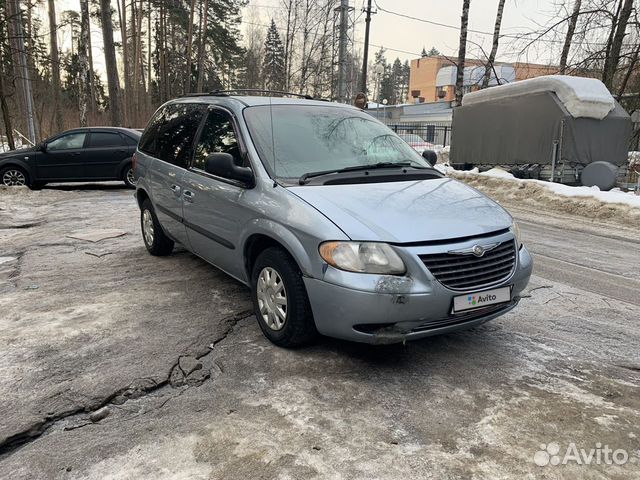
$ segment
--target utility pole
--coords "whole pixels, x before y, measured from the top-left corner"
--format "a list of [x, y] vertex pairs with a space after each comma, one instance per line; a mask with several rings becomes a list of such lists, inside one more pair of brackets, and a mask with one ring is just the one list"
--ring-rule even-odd
[[32, 87], [30, 77], [29, 67], [25, 50], [24, 38], [20, 8], [17, 0], [13, 0], [13, 5], [15, 12], [15, 24], [17, 36], [18, 48], [20, 67], [22, 74], [22, 84], [25, 101], [25, 106], [27, 117], [27, 124], [29, 140], [35, 145], [38, 134], [34, 119]]
[[341, 0], [340, 4], [339, 21], [339, 41], [338, 64], [338, 101], [344, 104], [347, 100], [346, 98], [347, 86], [347, 54], [348, 32], [348, 22], [349, 0]]
[[372, 12], [372, 0], [368, 0], [366, 11], [365, 27], [364, 50], [363, 57], [363, 61], [362, 76], [360, 86], [360, 91], [366, 95], [367, 91], [367, 78], [368, 60], [369, 40], [371, 17], [371, 15], [378, 12]]

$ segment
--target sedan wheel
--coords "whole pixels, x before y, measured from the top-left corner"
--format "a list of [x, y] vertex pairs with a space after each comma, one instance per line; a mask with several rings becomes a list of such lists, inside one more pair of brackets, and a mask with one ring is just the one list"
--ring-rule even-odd
[[261, 270], [258, 278], [257, 287], [257, 295], [259, 311], [266, 325], [272, 330], [277, 331], [282, 329], [287, 319], [287, 293], [282, 279], [276, 270], [270, 267], [266, 267]]
[[136, 182], [133, 169], [134, 168], [130, 167], [126, 170], [125, 177], [125, 183], [130, 187], [135, 188]]
[[21, 170], [15, 169], [9, 169], [5, 170], [2, 176], [2, 184], [5, 186], [26, 186], [27, 182], [25, 174]]

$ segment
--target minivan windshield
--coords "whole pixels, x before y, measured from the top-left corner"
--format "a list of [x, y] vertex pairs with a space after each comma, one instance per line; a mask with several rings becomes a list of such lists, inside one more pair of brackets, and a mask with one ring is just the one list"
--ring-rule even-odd
[[244, 114], [253, 142], [263, 162], [277, 178], [297, 178], [309, 173], [336, 170], [352, 167], [381, 164], [398, 164], [414, 166], [418, 168], [430, 168], [429, 164], [412, 148], [388, 128], [360, 110], [338, 106], [292, 105], [263, 105], [245, 108]]

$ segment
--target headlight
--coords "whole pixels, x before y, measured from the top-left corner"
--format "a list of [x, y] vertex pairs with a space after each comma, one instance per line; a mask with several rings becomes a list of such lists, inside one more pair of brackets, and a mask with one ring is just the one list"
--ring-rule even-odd
[[406, 270], [404, 263], [395, 251], [389, 245], [384, 243], [364, 242], [351, 242], [331, 241], [320, 244], [319, 251], [322, 258], [329, 264], [338, 269], [354, 272], [377, 274], [403, 274]]
[[512, 231], [515, 237], [518, 249], [522, 245], [520, 229], [518, 223], [514, 221], [511, 227], [511, 231]]

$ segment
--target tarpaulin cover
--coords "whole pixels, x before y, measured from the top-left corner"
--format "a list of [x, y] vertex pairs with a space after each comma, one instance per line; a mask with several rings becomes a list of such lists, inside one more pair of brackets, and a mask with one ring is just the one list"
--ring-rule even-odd
[[450, 154], [452, 163], [490, 164], [496, 165], [549, 164], [552, 160], [554, 142], [558, 141], [559, 149], [558, 163], [566, 162], [585, 165], [597, 161], [605, 161], [618, 165], [626, 164], [631, 133], [631, 121], [629, 115], [616, 102], [614, 109], [602, 120], [572, 117], [555, 93], [548, 91], [506, 97], [462, 106], [454, 109], [452, 129], [453, 134]]

